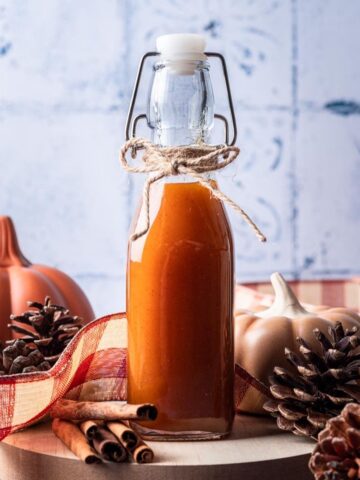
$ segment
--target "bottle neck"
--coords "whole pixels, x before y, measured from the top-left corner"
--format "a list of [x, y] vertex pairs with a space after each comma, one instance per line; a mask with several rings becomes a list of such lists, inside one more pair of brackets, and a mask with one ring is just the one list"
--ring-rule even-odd
[[163, 62], [156, 64], [148, 104], [148, 120], [149, 126], [152, 130], [152, 141], [159, 146], [182, 146], [203, 143], [209, 143], [211, 130], [213, 126], [214, 114], [214, 99], [208, 64], [203, 61], [193, 61], [181, 66], [175, 62]]

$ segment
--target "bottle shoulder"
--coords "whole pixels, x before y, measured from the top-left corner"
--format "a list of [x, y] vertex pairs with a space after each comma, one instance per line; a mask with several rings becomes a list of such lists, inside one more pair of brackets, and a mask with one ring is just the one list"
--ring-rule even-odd
[[[215, 198], [209, 190], [197, 182], [191, 183], [172, 183], [166, 184], [156, 192], [152, 192], [150, 196], [150, 228], [146, 234], [130, 244], [130, 250], [142, 250], [150, 246], [155, 250], [172, 248], [175, 244], [179, 248], [187, 248], [191, 247], [204, 250], [221, 251], [232, 249], [232, 235], [226, 212], [222, 202]], [[146, 217], [145, 205], [141, 203], [138, 208], [132, 226], [132, 233], [138, 231], [143, 228]]]

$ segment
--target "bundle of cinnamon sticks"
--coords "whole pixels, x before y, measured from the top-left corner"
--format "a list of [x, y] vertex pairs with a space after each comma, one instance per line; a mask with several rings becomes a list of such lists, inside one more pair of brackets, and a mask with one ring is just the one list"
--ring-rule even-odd
[[152, 463], [154, 456], [152, 449], [146, 444], [135, 430], [129, 425], [129, 421], [140, 420], [155, 420], [157, 416], [157, 408], [151, 404], [133, 405], [118, 401], [88, 402], [77, 402], [72, 400], [60, 399], [51, 410], [53, 432], [76, 456], [88, 464], [109, 461], [120, 463], [131, 460], [137, 463]]

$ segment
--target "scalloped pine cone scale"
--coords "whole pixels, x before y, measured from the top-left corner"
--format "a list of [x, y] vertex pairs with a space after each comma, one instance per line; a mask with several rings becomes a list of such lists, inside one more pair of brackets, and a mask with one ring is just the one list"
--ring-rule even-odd
[[329, 328], [329, 338], [317, 329], [314, 330], [314, 336], [321, 346], [322, 356], [315, 352], [310, 347], [302, 338], [298, 338], [299, 354], [285, 348], [285, 355], [290, 365], [289, 370], [275, 366], [273, 373], [269, 378], [271, 391], [273, 398], [264, 404], [264, 409], [277, 419], [277, 424], [280, 429], [291, 431], [295, 434], [309, 436], [315, 438], [320, 431], [325, 427], [327, 421], [339, 414], [345, 405], [360, 400], [360, 387], [357, 383], [360, 379], [360, 355], [358, 351], [360, 340], [355, 334], [358, 329], [344, 330], [339, 321], [335, 326]]
[[[44, 304], [37, 302], [28, 302], [30, 309], [21, 315], [11, 316], [11, 320], [16, 320], [17, 324], [9, 324], [9, 328], [21, 335], [21, 339], [28, 345], [32, 344], [44, 355], [45, 359], [51, 365], [55, 364], [64, 349], [82, 327], [82, 319], [76, 316], [72, 316], [65, 307], [58, 305], [52, 304], [50, 297], [46, 297]], [[9, 340], [6, 345], [13, 345], [15, 340]]]
[[314, 475], [316, 480], [348, 480], [360, 478], [360, 405], [351, 403], [346, 405], [340, 415], [328, 421], [324, 430], [319, 433], [318, 440], [318, 444], [313, 452], [309, 462], [309, 467]]
[[0, 346], [0, 375], [9, 375], [21, 373], [28, 373], [38, 371], [44, 371], [51, 368], [51, 364], [47, 361], [45, 359], [41, 352], [35, 347], [29, 348], [26, 343], [21, 340], [17, 340], [11, 345], [6, 347]]

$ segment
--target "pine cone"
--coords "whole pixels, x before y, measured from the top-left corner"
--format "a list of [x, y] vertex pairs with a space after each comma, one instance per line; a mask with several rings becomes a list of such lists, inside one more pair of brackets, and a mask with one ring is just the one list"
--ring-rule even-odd
[[321, 431], [318, 437], [318, 443], [310, 459], [309, 468], [315, 476], [315, 480], [343, 480], [356, 479], [360, 478], [360, 405], [352, 403], [345, 406], [340, 415], [328, 421], [325, 429]]
[[[65, 307], [57, 305], [51, 303], [50, 297], [46, 297], [44, 304], [37, 302], [28, 302], [30, 309], [19, 316], [13, 315], [9, 318], [17, 323], [15, 324], [9, 324], [9, 328], [21, 335], [21, 340], [26, 343], [35, 345], [51, 365], [55, 364], [62, 352], [75, 335], [82, 327], [82, 319], [77, 316], [72, 316]], [[6, 343], [10, 345], [14, 344], [14, 340], [11, 340]]]
[[264, 408], [277, 418], [277, 424], [280, 429], [291, 431], [295, 434], [316, 437], [320, 430], [324, 428], [327, 420], [339, 414], [344, 406], [351, 402], [360, 402], [360, 387], [357, 383], [360, 379], [360, 354], [357, 347], [360, 343], [359, 337], [355, 335], [357, 331], [357, 327], [344, 331], [341, 323], [337, 322], [334, 327], [329, 327], [330, 340], [316, 328], [313, 333], [321, 348], [322, 354], [317, 354], [301, 337], [297, 338], [300, 354], [298, 355], [286, 348], [285, 355], [292, 367], [291, 371], [276, 366], [270, 379], [270, 390], [274, 399], [265, 403]]
[[41, 352], [36, 347], [30, 348], [23, 340], [16, 340], [13, 344], [5, 348], [1, 344], [0, 349], [0, 375], [9, 375], [14, 374], [48, 370], [52, 367], [49, 362], [45, 360]]

